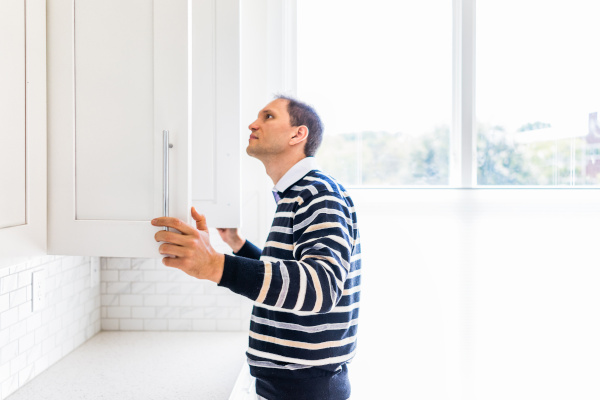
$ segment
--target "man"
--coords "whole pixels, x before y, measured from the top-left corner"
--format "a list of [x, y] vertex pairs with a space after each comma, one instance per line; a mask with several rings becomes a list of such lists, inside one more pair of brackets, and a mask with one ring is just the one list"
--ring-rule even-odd
[[251, 131], [247, 153], [261, 161], [275, 186], [273, 192], [277, 205], [272, 227], [262, 251], [239, 235], [237, 229], [219, 229], [219, 233], [234, 252], [235, 256], [219, 254], [210, 245], [206, 220], [192, 208], [197, 230], [177, 219], [165, 217], [152, 220], [154, 225], [175, 228], [182, 233], [159, 231], [155, 236], [156, 241], [164, 242], [159, 249], [162, 254], [176, 257], [163, 259], [164, 265], [178, 268], [197, 278], [211, 280], [254, 301], [247, 354], [251, 373], [256, 379], [256, 391], [259, 399], [278, 400], [347, 400], [350, 396], [347, 363], [353, 358], [355, 351], [360, 292], [361, 255], [355, 210], [352, 201], [340, 184], [317, 168], [314, 155], [322, 139], [322, 124], [316, 112], [309, 106], [291, 98], [279, 96], [260, 111], [257, 120], [248, 126]]

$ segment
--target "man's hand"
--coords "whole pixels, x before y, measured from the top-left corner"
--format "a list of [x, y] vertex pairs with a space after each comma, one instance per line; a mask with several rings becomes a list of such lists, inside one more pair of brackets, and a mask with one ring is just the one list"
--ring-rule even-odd
[[191, 276], [201, 279], [205, 279], [220, 283], [224, 266], [224, 255], [215, 251], [210, 244], [208, 229], [205, 216], [200, 214], [192, 207], [191, 214], [196, 223], [196, 229], [176, 218], [162, 217], [152, 220], [153, 226], [162, 226], [175, 229], [182, 233], [161, 230], [155, 234], [155, 241], [164, 243], [160, 245], [159, 250], [160, 254], [175, 256], [174, 258], [168, 257], [163, 258], [162, 263], [169, 267], [177, 268]]
[[242, 248], [245, 243], [245, 239], [240, 236], [237, 228], [216, 228], [224, 242], [230, 246], [232, 250], [236, 253]]

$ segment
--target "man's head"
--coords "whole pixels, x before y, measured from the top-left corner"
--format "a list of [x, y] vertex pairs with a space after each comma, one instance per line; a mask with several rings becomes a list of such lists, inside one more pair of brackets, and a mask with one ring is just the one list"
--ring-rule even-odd
[[319, 117], [313, 108], [292, 98], [284, 96], [278, 96], [259, 112], [257, 120], [248, 126], [251, 131], [247, 153], [252, 156], [265, 161], [272, 157], [288, 154], [298, 156], [314, 156], [322, 140], [323, 128]]

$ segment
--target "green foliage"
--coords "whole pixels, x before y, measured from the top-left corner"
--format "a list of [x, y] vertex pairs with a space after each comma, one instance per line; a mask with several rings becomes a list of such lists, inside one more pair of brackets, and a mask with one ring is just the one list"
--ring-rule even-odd
[[522, 185], [527, 184], [531, 179], [531, 174], [527, 167], [523, 154], [519, 152], [517, 147], [512, 144], [507, 142], [505, 130], [501, 127], [496, 127], [492, 129], [486, 129], [482, 126], [478, 126], [477, 158], [478, 162], [477, 179], [478, 184], [483, 185]]
[[322, 167], [342, 182], [348, 185], [383, 186], [424, 185], [443, 185], [448, 183], [449, 127], [440, 127], [425, 135], [413, 136], [404, 133], [372, 132], [350, 133], [325, 136], [322, 146], [317, 156]]
[[[449, 126], [440, 126], [425, 134], [413, 135], [397, 132], [367, 132], [326, 135], [317, 156], [322, 167], [346, 185], [391, 187], [398, 186], [445, 185], [449, 184]], [[503, 127], [479, 124], [477, 132], [477, 182], [481, 185], [571, 185], [600, 184], [600, 176], [586, 176], [585, 168], [588, 160], [599, 157], [586, 151], [587, 146], [584, 138], [565, 139], [526, 143], [515, 141], [514, 135], [508, 135]], [[548, 128], [549, 124], [537, 121], [523, 125], [518, 132]]]

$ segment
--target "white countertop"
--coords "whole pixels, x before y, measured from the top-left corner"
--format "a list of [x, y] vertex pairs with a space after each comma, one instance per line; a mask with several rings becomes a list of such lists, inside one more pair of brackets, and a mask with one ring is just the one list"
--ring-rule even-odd
[[10, 396], [6, 400], [30, 400], [34, 399], [55, 400], [85, 399], [136, 400], [161, 400], [165, 399], [190, 400], [227, 400], [242, 366], [245, 362], [248, 334], [243, 332], [101, 332]]

